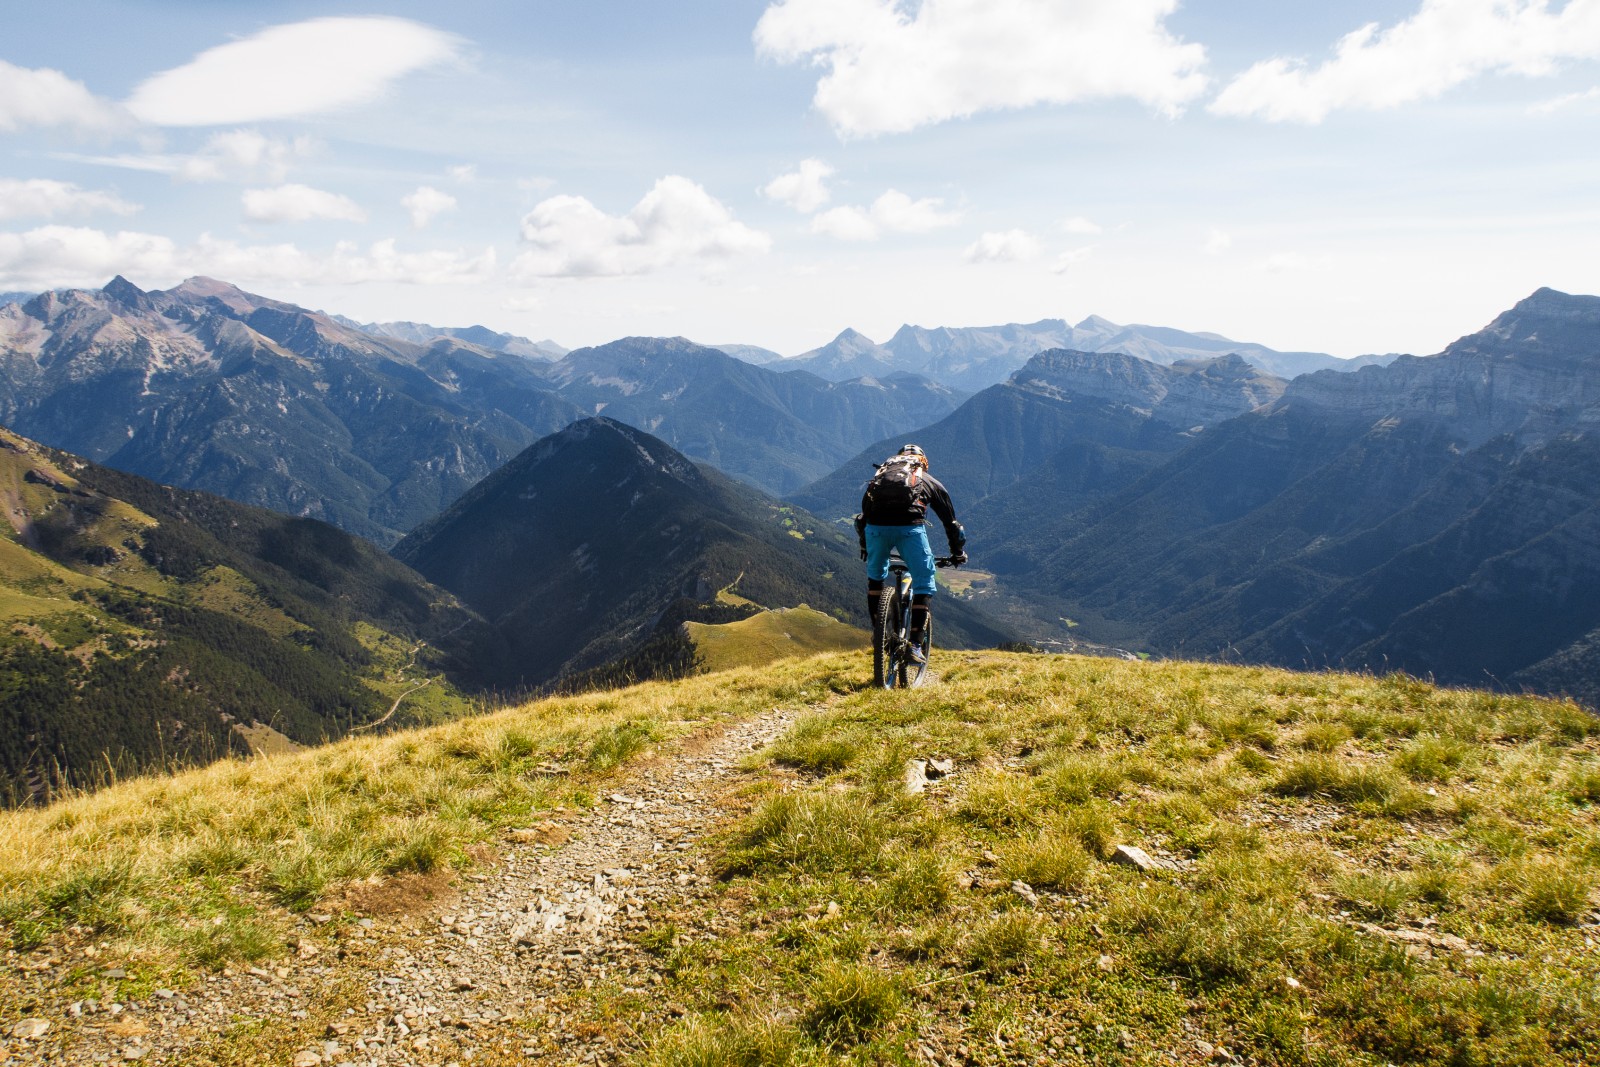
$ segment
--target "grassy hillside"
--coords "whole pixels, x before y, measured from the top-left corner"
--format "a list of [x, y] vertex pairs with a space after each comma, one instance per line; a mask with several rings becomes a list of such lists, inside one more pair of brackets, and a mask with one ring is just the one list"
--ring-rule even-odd
[[464, 667], [437, 650], [445, 643], [470, 656], [462, 644], [482, 625], [450, 598], [375, 548], [331, 527], [162, 486], [58, 452], [0, 429], [0, 609], [0, 802], [38, 798], [155, 766], [189, 765], [250, 748], [259, 721], [299, 743], [314, 743], [384, 717], [407, 692], [399, 721], [424, 722], [473, 709], [444, 681], [444, 669]]
[[[851, 653], [542, 702], [446, 726], [130, 783], [42, 810], [0, 814], [0, 930], [15, 949], [0, 985], [1, 1028], [31, 1010], [15, 972], [51, 960], [64, 986], [89, 988], [113, 962], [128, 974], [118, 995], [197, 982], [207, 968], [287, 954], [294, 912], [332, 908], [361, 880], [465, 869], [489, 859], [480, 846], [562, 805], [584, 805], [646, 752], [670, 757], [678, 736], [780, 707], [805, 711], [795, 728], [731, 780], [712, 854], [722, 878], [707, 904], [650, 913], [651, 927], [631, 936], [653, 954], [659, 983], [624, 992], [601, 982], [574, 1002], [597, 1033], [616, 1034], [618, 1059], [641, 1064], [1095, 1063], [1586, 1064], [1600, 1058], [1596, 888], [1600, 867], [1600, 721], [1570, 703], [1433, 687], [1413, 679], [997, 653], [943, 653], [940, 684], [906, 693], [870, 690], [864, 655]], [[235, 1063], [285, 1062], [290, 1044], [325, 1025], [316, 1003], [295, 1037], [267, 1027], [240, 1038]], [[954, 772], [914, 795], [904, 787], [908, 759], [951, 759]], [[1158, 864], [1147, 871], [1111, 862], [1117, 845], [1138, 846]]]
[[715, 672], [742, 666], [758, 666], [776, 661], [834, 651], [865, 650], [870, 647], [871, 636], [867, 631], [842, 623], [823, 613], [802, 605], [796, 608], [765, 611], [742, 620], [720, 624], [684, 623], [696, 651], [700, 669]]

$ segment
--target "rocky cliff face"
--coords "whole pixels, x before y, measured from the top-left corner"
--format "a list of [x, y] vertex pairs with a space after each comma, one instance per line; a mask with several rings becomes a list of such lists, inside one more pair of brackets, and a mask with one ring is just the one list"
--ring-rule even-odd
[[1016, 387], [1059, 398], [1090, 397], [1118, 404], [1185, 429], [1219, 422], [1272, 402], [1284, 393], [1285, 381], [1261, 371], [1236, 354], [1207, 360], [1188, 360], [1166, 366], [1127, 355], [1102, 352], [1092, 353], [1056, 350], [1035, 356], [1011, 378]]
[[1504, 313], [1483, 330], [1458, 340], [1435, 357], [1402, 356], [1386, 367], [1366, 367], [1353, 374], [1321, 372], [1296, 379], [1286, 392], [1285, 403], [1320, 410], [1329, 416], [1372, 421], [1421, 417], [1440, 420], [1470, 448], [1500, 434], [1513, 434], [1532, 442], [1576, 427], [1600, 427], [1600, 296], [1575, 296], [1543, 288]]

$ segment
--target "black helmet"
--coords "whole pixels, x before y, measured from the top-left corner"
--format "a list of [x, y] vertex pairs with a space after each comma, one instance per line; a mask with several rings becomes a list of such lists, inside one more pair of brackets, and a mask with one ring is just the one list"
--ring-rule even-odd
[[921, 465], [926, 468], [928, 465], [928, 461], [925, 451], [918, 445], [909, 443], [902, 446], [899, 450], [898, 454], [904, 456], [911, 456], [921, 461]]

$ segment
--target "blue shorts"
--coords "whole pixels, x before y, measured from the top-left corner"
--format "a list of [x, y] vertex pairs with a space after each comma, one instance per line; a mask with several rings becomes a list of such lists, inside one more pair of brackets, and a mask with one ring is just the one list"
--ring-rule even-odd
[[897, 549], [907, 566], [912, 579], [912, 594], [931, 595], [935, 593], [935, 564], [925, 525], [891, 526], [867, 524], [864, 529], [867, 550], [866, 573], [869, 580], [883, 581], [888, 577], [890, 551]]

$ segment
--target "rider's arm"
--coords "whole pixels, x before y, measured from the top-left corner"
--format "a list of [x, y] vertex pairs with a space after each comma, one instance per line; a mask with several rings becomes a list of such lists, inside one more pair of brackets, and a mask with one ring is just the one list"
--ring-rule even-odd
[[942, 523], [953, 554], [958, 555], [963, 552], [966, 538], [963, 526], [956, 520], [952, 501], [944, 486], [930, 475], [923, 481], [927, 489], [929, 506]]

